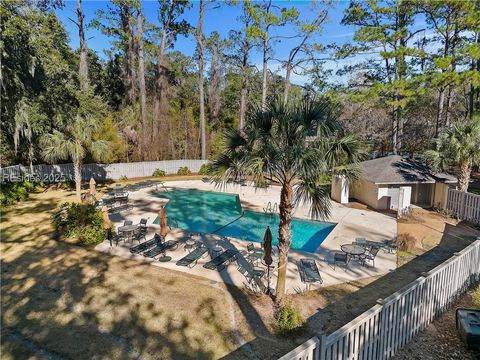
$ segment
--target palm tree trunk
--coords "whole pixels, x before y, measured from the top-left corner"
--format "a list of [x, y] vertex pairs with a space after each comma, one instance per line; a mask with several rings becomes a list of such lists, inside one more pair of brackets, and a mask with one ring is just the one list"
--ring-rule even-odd
[[81, 0], [77, 0], [77, 23], [79, 32], [80, 48], [80, 55], [79, 72], [80, 86], [82, 90], [87, 89], [89, 84], [88, 66], [87, 51], [87, 47], [85, 37], [83, 21], [84, 19], [82, 8]]
[[285, 294], [287, 266], [288, 262], [288, 254], [291, 242], [291, 229], [292, 211], [293, 207], [292, 202], [292, 198], [293, 190], [291, 184], [288, 183], [283, 185], [281, 190], [279, 211], [280, 215], [279, 230], [279, 252], [278, 273], [278, 277], [276, 289], [276, 300], [280, 301]]
[[73, 164], [74, 162], [74, 176], [76, 191], [76, 195], [79, 201], [81, 201], [81, 163], [79, 159], [74, 159]]
[[466, 161], [460, 164], [460, 170], [457, 177], [458, 181], [459, 190], [463, 192], [467, 192], [469, 184], [471, 172], [472, 170], [472, 165], [467, 161]]

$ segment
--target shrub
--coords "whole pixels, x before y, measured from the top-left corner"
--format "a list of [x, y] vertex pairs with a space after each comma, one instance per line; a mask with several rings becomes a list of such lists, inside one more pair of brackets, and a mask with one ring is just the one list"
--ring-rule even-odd
[[33, 192], [38, 191], [39, 188], [42, 189], [43, 183], [30, 181], [31, 180], [22, 179], [21, 181], [11, 182], [6, 182], [1, 184], [0, 191], [0, 206], [7, 206], [12, 205], [18, 202], [28, 199], [29, 193]]
[[199, 173], [201, 175], [211, 175], [213, 171], [213, 169], [212, 164], [208, 163], [209, 164], [202, 164], [200, 168]]
[[55, 211], [51, 218], [54, 227], [68, 238], [76, 239], [79, 244], [84, 245], [95, 245], [102, 242], [106, 237], [106, 233], [104, 229], [104, 222], [102, 213], [96, 210], [94, 205], [75, 203], [64, 203]]
[[158, 168], [156, 169], [155, 169], [152, 175], [152, 176], [157, 177], [164, 177], [166, 176], [166, 172], [165, 171]]
[[408, 233], [402, 233], [398, 235], [396, 240], [395, 243], [398, 249], [398, 250], [403, 251], [409, 252], [413, 250], [416, 246], [416, 238], [412, 235]]
[[177, 172], [177, 175], [189, 175], [191, 173], [188, 167], [184, 166], [186, 167], [180, 167]]
[[476, 307], [480, 307], [480, 285], [478, 285], [473, 291], [471, 294], [472, 301], [473, 303]]
[[122, 177], [121, 175], [119, 179], [120, 181], [124, 181], [128, 180], [128, 177], [126, 175], [122, 175]]
[[277, 331], [281, 334], [286, 335], [301, 330], [304, 326], [304, 320], [299, 311], [293, 307], [290, 303], [286, 303], [279, 309], [276, 315], [276, 325]]

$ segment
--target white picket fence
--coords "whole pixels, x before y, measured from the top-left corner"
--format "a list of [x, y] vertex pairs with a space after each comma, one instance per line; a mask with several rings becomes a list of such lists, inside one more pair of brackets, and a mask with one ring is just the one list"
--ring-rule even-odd
[[377, 360], [389, 359], [411, 340], [419, 332], [441, 314], [462, 294], [468, 289], [470, 285], [480, 279], [480, 237], [475, 242], [435, 268], [421, 276], [407, 286], [383, 300], [378, 300], [376, 305], [355, 319], [328, 336], [322, 335], [314, 337], [282, 357], [279, 360], [344, 360], [348, 359]]
[[446, 210], [452, 215], [462, 220], [466, 220], [480, 225], [480, 195], [460, 191], [449, 188], [446, 205]]
[[[152, 161], [125, 163], [101, 164], [88, 164], [82, 165], [82, 179], [86, 181], [92, 177], [98, 181], [110, 179], [116, 180], [124, 176], [131, 178], [146, 177], [151, 176], [156, 169], [164, 170], [168, 174], [176, 174], [180, 167], [188, 167], [190, 171], [194, 173], [199, 171], [202, 164], [208, 163], [208, 160], [166, 160], [162, 161]], [[50, 183], [74, 179], [74, 173], [73, 164], [48, 165], [37, 165], [33, 166], [33, 173], [31, 173], [30, 168], [22, 165], [17, 165], [0, 169], [0, 179], [3, 181], [15, 181], [23, 175], [33, 175], [39, 177], [43, 182]]]

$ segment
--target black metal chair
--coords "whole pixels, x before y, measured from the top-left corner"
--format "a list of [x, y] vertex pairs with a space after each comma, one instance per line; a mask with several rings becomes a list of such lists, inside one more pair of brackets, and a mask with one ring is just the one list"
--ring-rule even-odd
[[342, 263], [346, 266], [344, 267], [348, 267], [348, 255], [345, 253], [335, 252], [334, 255], [334, 261], [333, 266], [334, 264], [334, 270], [335, 270], [337, 263]]
[[123, 226], [126, 226], [133, 225], [133, 221], [127, 220], [125, 220], [123, 224]]
[[380, 249], [379, 247], [372, 247], [370, 251], [361, 256], [360, 259], [364, 266], [365, 264], [366, 266], [366, 261], [372, 261], [373, 268], [374, 266], [375, 268], [374, 260]]
[[146, 231], [145, 233], [143, 232], [141, 227], [139, 227], [133, 231], [132, 236], [132, 240], [138, 240], [140, 243], [142, 238], [143, 239], [146, 240]]

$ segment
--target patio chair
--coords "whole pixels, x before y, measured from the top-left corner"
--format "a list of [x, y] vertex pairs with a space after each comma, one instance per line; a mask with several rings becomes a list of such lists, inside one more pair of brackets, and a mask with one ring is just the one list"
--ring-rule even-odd
[[118, 246], [118, 243], [123, 240], [124, 241], [126, 241], [126, 238], [124, 233], [121, 232], [112, 237], [109, 237], [110, 246], [112, 246], [112, 243], [115, 242], [115, 245]]
[[127, 220], [125, 220], [123, 224], [123, 226], [126, 226], [133, 225], [133, 221]]
[[256, 248], [254, 244], [251, 242], [247, 244], [247, 250], [248, 254], [247, 255], [247, 259], [252, 263], [257, 263], [263, 256], [263, 250], [260, 248]]
[[374, 268], [375, 266], [374, 261], [376, 256], [380, 249], [379, 247], [372, 247], [370, 251], [360, 257], [360, 261], [363, 263], [364, 266], [366, 263], [366, 261], [372, 261], [372, 264]]
[[353, 243], [360, 246], [365, 247], [367, 247], [368, 246], [367, 241], [365, 238], [361, 237], [357, 237], [357, 239], [356, 237]]
[[334, 270], [335, 270], [337, 263], [343, 263], [347, 268], [348, 264], [348, 255], [345, 253], [335, 252], [334, 255], [334, 260], [333, 264], [334, 266]]
[[143, 252], [148, 250], [156, 245], [162, 243], [162, 239], [160, 235], [156, 234], [155, 235], [152, 239], [151, 239], [142, 243], [131, 248], [130, 247], [130, 252], [134, 254], [139, 254]]
[[194, 250], [176, 262], [177, 267], [178, 266], [185, 266], [191, 268], [192, 268], [197, 264], [198, 260], [204, 256], [208, 251], [208, 248], [203, 245], [200, 245]]
[[228, 249], [222, 253], [203, 265], [204, 268], [212, 270], [216, 270], [221, 271], [231, 262], [235, 260], [239, 253], [239, 251], [235, 249]]
[[143, 218], [140, 221], [139, 226], [143, 235], [145, 236], [147, 232], [148, 228], [147, 230], [147, 219]]
[[321, 285], [323, 282], [323, 280], [318, 269], [316, 262], [312, 259], [303, 258], [298, 261], [297, 264], [302, 282], [308, 285], [312, 283], [319, 282]]
[[385, 252], [390, 253], [394, 253], [397, 249], [397, 247], [394, 241], [395, 240], [383, 240], [383, 245], [384, 243], [383, 249]]
[[142, 238], [145, 240], [146, 240], [145, 234], [146, 236], [146, 231], [144, 232], [140, 226], [133, 231], [132, 238], [132, 240], [138, 240], [140, 243]]
[[151, 258], [153, 258], [161, 254], [165, 253], [166, 250], [171, 250], [169, 249], [175, 250], [178, 246], [178, 242], [176, 241], [168, 240], [168, 241], [158, 244], [153, 248], [142, 254], [146, 257]]

